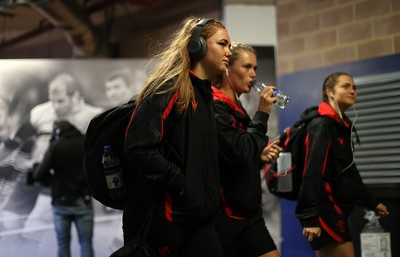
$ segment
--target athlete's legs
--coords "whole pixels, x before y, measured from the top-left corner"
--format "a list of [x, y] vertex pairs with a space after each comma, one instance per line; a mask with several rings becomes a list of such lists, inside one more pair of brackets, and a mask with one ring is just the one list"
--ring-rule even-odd
[[276, 250], [269, 252], [260, 256], [261, 257], [280, 257], [280, 255], [278, 251], [279, 250]]
[[343, 242], [345, 243], [340, 243], [327, 245], [322, 247], [318, 250], [316, 251], [317, 255], [317, 257], [334, 257], [338, 256], [343, 257], [355, 257], [354, 245], [353, 242]]

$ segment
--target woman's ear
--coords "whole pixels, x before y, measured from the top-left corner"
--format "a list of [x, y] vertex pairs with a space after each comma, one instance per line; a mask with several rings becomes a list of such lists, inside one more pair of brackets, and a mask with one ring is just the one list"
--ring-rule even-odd
[[334, 95], [332, 90], [328, 89], [326, 89], [325, 93], [326, 91], [326, 96], [329, 100], [329, 98], [333, 100], [334, 100]]

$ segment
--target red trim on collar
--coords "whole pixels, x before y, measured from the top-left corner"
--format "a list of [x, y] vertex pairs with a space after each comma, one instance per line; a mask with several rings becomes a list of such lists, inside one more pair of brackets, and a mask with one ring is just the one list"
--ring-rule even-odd
[[337, 122], [339, 123], [343, 123], [346, 127], [350, 126], [351, 122], [346, 119], [348, 118], [343, 117], [343, 120], [342, 120], [333, 108], [332, 106], [325, 102], [321, 102], [318, 108], [318, 112], [321, 116], [325, 116], [329, 117], [333, 119]]
[[213, 97], [214, 101], [217, 100], [221, 101], [229, 106], [229, 107], [238, 112], [242, 115], [246, 115], [242, 108], [236, 104], [236, 103], [220, 90], [217, 87], [213, 86], [212, 87], [213, 93]]
[[194, 73], [194, 71], [190, 70], [189, 71], [193, 76], [198, 77], [197, 74]]

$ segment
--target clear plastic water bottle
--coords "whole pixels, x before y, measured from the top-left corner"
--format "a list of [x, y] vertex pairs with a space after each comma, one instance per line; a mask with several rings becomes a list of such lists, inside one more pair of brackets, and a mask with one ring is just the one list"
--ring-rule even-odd
[[[280, 108], [283, 109], [288, 105], [290, 97], [286, 95], [279, 90], [278, 89], [274, 89], [274, 93], [277, 99], [277, 100], [274, 104]], [[252, 87], [257, 90], [258, 93], [261, 93], [264, 89], [266, 86], [264, 83], [254, 80], [252, 82]]]
[[292, 170], [292, 157], [290, 152], [280, 152], [279, 157], [276, 161], [277, 165], [277, 172], [279, 176], [277, 187], [279, 192], [291, 192], [293, 189], [292, 177], [292, 173], [288, 171]]
[[126, 190], [124, 184], [122, 170], [118, 156], [114, 153], [111, 145], [104, 145], [104, 151], [102, 159], [102, 162], [106, 179], [109, 195], [112, 201], [119, 201], [123, 200], [126, 196]]

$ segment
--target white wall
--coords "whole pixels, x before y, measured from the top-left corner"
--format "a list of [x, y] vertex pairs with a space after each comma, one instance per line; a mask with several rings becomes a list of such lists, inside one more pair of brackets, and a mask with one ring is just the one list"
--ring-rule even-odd
[[240, 41], [255, 46], [276, 46], [277, 42], [276, 15], [276, 7], [273, 5], [262, 5], [254, 4], [250, 5], [242, 4], [225, 4], [224, 9], [224, 18], [223, 16], [224, 23], [227, 27], [232, 41]]

